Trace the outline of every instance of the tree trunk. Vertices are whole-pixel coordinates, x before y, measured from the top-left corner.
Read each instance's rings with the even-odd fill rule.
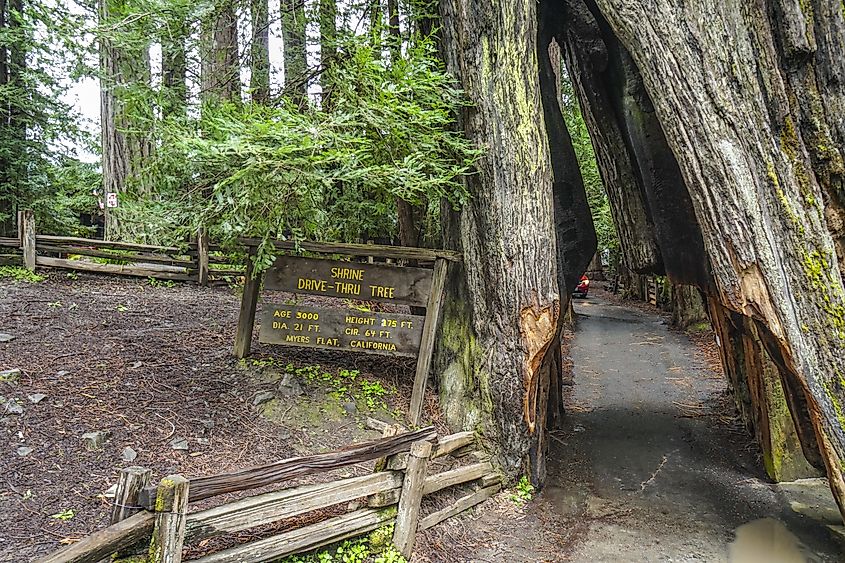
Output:
[[[451,425],[479,429],[498,444],[498,460],[512,474],[524,468],[536,483],[542,480],[548,392],[560,370],[554,359],[559,342],[561,306],[566,306],[569,292],[558,289],[578,277],[595,251],[595,237],[578,168],[556,99],[556,83],[548,51],[550,36],[538,29],[537,5],[532,2],[442,0],[443,40],[448,69],[460,80],[472,104],[462,112],[461,124],[468,136],[487,149],[478,166],[478,173],[466,180],[473,197],[458,216],[444,208],[445,244],[463,250],[465,262],[451,272],[436,363],[442,408]]]
[[[588,210],[583,209],[566,148],[567,135],[559,124],[547,50],[549,36],[566,46],[569,74],[575,77],[591,136],[596,139],[621,236],[633,230],[633,243],[624,250],[628,263],[639,272],[659,273],[661,265],[672,282],[697,286],[738,319],[743,336],[751,333],[777,369],[784,396],[807,459],[824,462],[833,493],[845,513],[845,289],[839,265],[842,255],[842,199],[845,92],[845,20],[840,6],[820,0],[764,0],[760,3],[650,0],[552,0],[530,3],[441,0],[444,49],[448,66],[461,83],[472,103],[461,115],[465,132],[487,151],[476,175],[468,181],[473,198],[445,236],[464,251],[463,271],[454,271],[437,364],[445,412],[451,422],[481,427],[500,444],[500,458],[511,470],[529,453],[530,471],[536,478],[545,390],[549,382],[543,363],[557,335],[561,287],[569,287],[568,276],[578,276],[592,253],[587,232]],[[761,406],[767,393],[775,398],[773,371],[755,361],[750,369],[762,382],[749,397],[753,408]],[[620,158],[616,165],[606,162],[615,147]],[[737,360],[737,345],[725,363]],[[590,250],[583,263],[579,249]]]
[[[773,480],[778,482],[818,476],[825,466],[817,448],[813,447],[806,452],[802,448],[798,429],[809,434],[808,445],[815,446],[811,425],[806,415],[797,419],[798,427],[790,414],[779,368],[765,350],[753,322],[746,317],[725,308],[715,300],[709,300],[710,314],[725,371],[739,412],[748,429],[754,434],[761,449],[765,470]]]
[[[162,87],[163,91],[162,116],[166,117],[170,115],[181,116],[185,115],[187,104],[187,89],[186,80],[187,74],[186,43],[188,35],[187,23],[184,16],[175,20],[173,26],[165,29],[161,40],[162,50]]]
[[[107,193],[126,194],[130,179],[151,156],[152,144],[149,138],[149,122],[153,117],[152,107],[139,103],[132,103],[131,115],[127,110],[126,97],[130,86],[149,84],[150,76],[149,57],[147,45],[138,45],[137,41],[128,42],[114,41],[109,36],[101,36],[99,47],[101,79],[100,84],[101,134],[103,197],[105,203]],[[99,0],[99,16],[101,25],[115,27],[114,23],[121,22],[128,15],[126,3],[122,0]],[[105,211],[105,238],[109,240],[120,237],[118,220],[114,213],[106,206]],[[141,191],[149,191],[143,186],[137,185]]]
[[[671,284],[671,299],[672,325],[678,328],[685,329],[695,325],[708,322],[708,315],[705,303],[698,288],[693,286],[678,284]]]
[[[814,434],[799,432],[806,452],[816,441],[841,510],[845,508],[845,428],[845,292],[836,252],[835,195],[841,191],[843,128],[840,117],[844,105],[842,47],[845,37],[842,11],[825,2],[776,0],[751,5],[735,0],[717,4],[696,0],[680,5],[660,0],[597,0],[593,10],[609,53],[608,75],[628,85],[621,96],[626,125],[637,124],[624,135],[652,179],[653,198],[646,184],[651,213],[664,216],[654,220],[667,272],[674,282],[693,283],[713,294],[723,306],[753,320],[761,343],[780,370],[784,391],[794,419],[806,416]],[[686,192],[695,216],[685,227],[667,217],[665,205]],[[706,255],[699,255],[698,246],[686,257],[674,241],[696,241],[696,229]],[[701,275],[712,270],[712,284]]]
[[[337,55],[337,0],[319,0],[320,57],[321,77],[322,98],[323,107],[326,108],[330,107],[331,85],[327,81],[325,72]]]
[[[210,18],[203,23],[203,46],[201,76],[201,100],[211,102],[229,101],[234,102],[240,101],[240,65],[238,51],[238,34],[237,19],[233,2],[223,1],[218,3]]]
[[[308,82],[306,74],[307,67],[306,50],[306,24],[304,4],[303,0],[281,0],[281,13],[284,55],[284,83],[285,93],[290,96],[293,102],[300,107],[304,107],[307,102],[307,92]]]
[[[270,96],[269,86],[270,82],[269,37],[269,15],[268,0],[251,0],[252,39],[250,53],[250,62],[251,76],[250,81],[251,97],[254,103],[266,104],[269,100]]]

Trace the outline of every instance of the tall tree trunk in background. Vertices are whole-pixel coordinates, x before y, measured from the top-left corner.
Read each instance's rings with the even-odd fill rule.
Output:
[[[14,231],[16,212],[15,200],[10,172],[11,161],[6,155],[0,155],[0,213],[7,218],[0,221],[0,236],[13,236],[17,233]],[[7,45],[4,41],[0,46],[0,88],[5,87],[8,82],[9,75],[8,54],[9,54]],[[9,105],[4,101],[0,107],[0,135],[9,136]],[[0,0],[0,30],[5,31],[8,21],[6,0]]]
[[[251,76],[250,83],[251,95],[253,102],[265,104],[269,101],[270,95],[269,87],[270,79],[269,38],[269,13],[268,0],[251,0],[252,39],[250,53],[250,62]]]
[[[563,119],[555,100],[556,85],[548,54],[548,41],[538,39],[537,3],[505,0],[442,0],[443,27],[442,36],[447,67],[459,79],[471,103],[461,114],[461,124],[469,138],[486,148],[475,175],[466,180],[472,197],[460,214],[443,209],[446,245],[463,251],[464,265],[451,269],[435,366],[443,411],[451,426],[479,429],[498,446],[497,459],[511,475],[526,469],[536,482],[542,478],[547,400],[549,389],[559,369],[560,310],[567,305],[568,293],[559,289],[581,273],[595,250],[595,234],[579,232],[584,218],[569,224],[567,208],[584,214],[590,230],[589,210],[571,144],[567,152]],[[581,251],[570,246],[580,236],[585,244]],[[561,229],[569,230],[569,238],[558,243]],[[557,117],[552,128],[545,123],[556,111]],[[540,76],[546,92],[541,92]]]
[[[298,106],[304,107],[307,102],[307,94],[308,82],[306,74],[307,69],[306,46],[306,24],[304,4],[303,0],[281,0],[281,13],[284,55],[284,63],[285,91]]]
[[[182,17],[174,20],[172,25],[164,29],[161,40],[162,50],[162,87],[163,91],[162,116],[166,117],[170,115],[185,116],[187,104],[187,86],[186,82],[187,74],[186,43],[188,35],[188,29],[186,19]]]
[[[203,22],[202,38],[201,99],[205,101],[240,101],[241,88],[240,75],[240,66],[238,50],[238,37],[237,16],[232,2],[225,0],[219,2],[210,18]]]
[[[125,43],[113,40],[112,34],[119,36],[124,31],[119,24],[127,14],[125,1],[121,0],[98,0],[100,24],[108,31],[100,39],[99,49],[101,80],[100,86],[102,167],[104,202],[108,193],[126,194],[130,179],[151,155],[152,149],[149,133],[153,116],[152,107],[133,102],[131,115],[127,112],[125,100],[129,87],[137,87],[149,84],[150,76],[148,45],[138,45],[136,41]],[[120,236],[118,220],[113,211],[105,207],[105,239],[112,239]],[[138,184],[138,190],[147,191],[147,187]]]
[[[420,246],[420,235],[416,219],[421,213],[419,209],[401,198],[396,198],[400,245],[410,247]],[[391,54],[391,60],[394,64],[401,56],[401,32],[399,24],[399,9],[397,0],[387,0],[388,20],[388,47]],[[421,207],[425,209],[425,204]]]
[[[320,62],[321,76],[320,81],[322,92],[322,107],[328,109],[331,104],[331,91],[332,85],[328,83],[325,72],[329,67],[337,55],[337,0],[319,0],[319,22],[320,44]]]
[[[671,297],[672,325],[678,328],[686,329],[695,325],[708,322],[708,316],[705,302],[702,298],[700,291],[697,287],[680,284],[671,284]]]

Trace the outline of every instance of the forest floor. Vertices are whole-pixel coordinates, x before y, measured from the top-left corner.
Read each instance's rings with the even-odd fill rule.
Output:
[[[415,360],[335,353],[254,343],[252,357],[240,363],[231,355],[240,300],[236,288],[164,284],[141,279],[120,279],[80,274],[71,279],[63,273],[51,272],[46,280],[35,284],[0,280],[0,332],[14,336],[14,340],[0,344],[0,370],[20,369],[19,377],[0,382],[0,487],[0,562],[28,561],[82,537],[106,523],[110,500],[104,496],[122,467],[138,465],[152,469],[154,480],[176,472],[192,478],[267,463],[288,457],[331,450],[381,436],[364,425],[368,415],[392,423],[407,410]],[[425,415],[441,429],[433,395],[426,398]],[[373,464],[360,464],[332,476],[370,473]],[[102,444],[90,449],[82,435],[95,432]],[[289,295],[266,292],[261,301],[289,299]],[[343,379],[343,391],[331,380]],[[288,363],[297,371],[290,377]]]
[[[666,319],[655,308],[641,304],[635,306],[600,291],[585,300],[575,301],[576,326],[570,352],[574,369],[574,385],[570,387],[563,427],[552,435],[547,487],[517,512],[506,497],[480,508],[475,522],[462,532],[481,548],[472,549],[463,561],[498,562],[572,561],[577,562],[709,562],[758,563],[842,562],[845,552],[823,521],[805,517],[789,508],[795,497],[788,487],[772,484],[763,473],[759,453],[745,429],[739,423],[721,371],[712,333],[687,334],[668,328]],[[816,512],[829,515],[831,522],[838,516],[824,480],[814,480]]]

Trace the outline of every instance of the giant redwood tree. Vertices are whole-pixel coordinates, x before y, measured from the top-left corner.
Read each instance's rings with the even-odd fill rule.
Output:
[[[464,265],[452,273],[437,368],[444,410],[453,424],[479,427],[499,444],[499,460],[513,472],[526,465],[535,479],[542,479],[543,426],[556,415],[556,355],[560,316],[575,277],[588,263],[595,244],[584,192],[558,105],[553,53],[560,45],[593,141],[627,263],[637,271],[666,273],[673,282],[696,286],[708,296],[712,310],[730,320],[732,329],[749,338],[747,349],[766,356],[766,362],[744,362],[766,389],[779,384],[807,461],[824,466],[841,509],[845,506],[845,307],[842,270],[845,235],[845,168],[842,155],[845,139],[845,10],[840,2],[827,0],[688,1],[654,0],[543,0],[536,2],[440,0],[443,50],[448,65],[472,101],[460,117],[465,133],[487,151],[476,175],[468,181],[474,200],[460,213],[447,217],[447,242],[464,252]]]

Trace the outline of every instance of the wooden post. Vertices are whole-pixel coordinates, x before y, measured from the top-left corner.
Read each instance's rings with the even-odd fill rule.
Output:
[[[400,497],[394,531],[393,542],[397,549],[406,559],[410,559],[412,552],[420,516],[420,507],[426,475],[426,465],[432,449],[432,443],[425,441],[419,441],[412,444]]]
[[[423,402],[427,380],[430,369],[436,332],[439,320],[440,309],[447,271],[447,261],[439,257],[435,262],[431,291],[426,306],[426,314],[420,346],[408,417],[411,426],[419,426],[421,419]]]
[[[149,485],[152,470],[137,466],[133,466],[123,469],[120,473],[114,500],[110,516],[110,524],[114,524],[127,518],[137,513],[143,508],[139,506],[139,492],[145,487]]]
[[[189,481],[180,475],[171,475],[162,479],[157,490],[155,523],[149,549],[149,563],[181,563],[182,551],[184,541],[189,487]]]
[[[262,276],[254,276],[254,260],[256,252],[255,247],[250,247],[247,262],[246,272],[234,350],[235,355],[239,360],[250,354],[252,336],[254,325],[259,290]]]
[[[197,252],[198,274],[198,281],[199,285],[204,286],[208,285],[209,269],[209,240],[207,231],[204,227],[200,227],[197,236]]]
[[[21,246],[23,253],[23,260],[25,268],[31,271],[35,271],[36,261],[36,230],[34,214],[33,210],[22,210],[19,215]]]

